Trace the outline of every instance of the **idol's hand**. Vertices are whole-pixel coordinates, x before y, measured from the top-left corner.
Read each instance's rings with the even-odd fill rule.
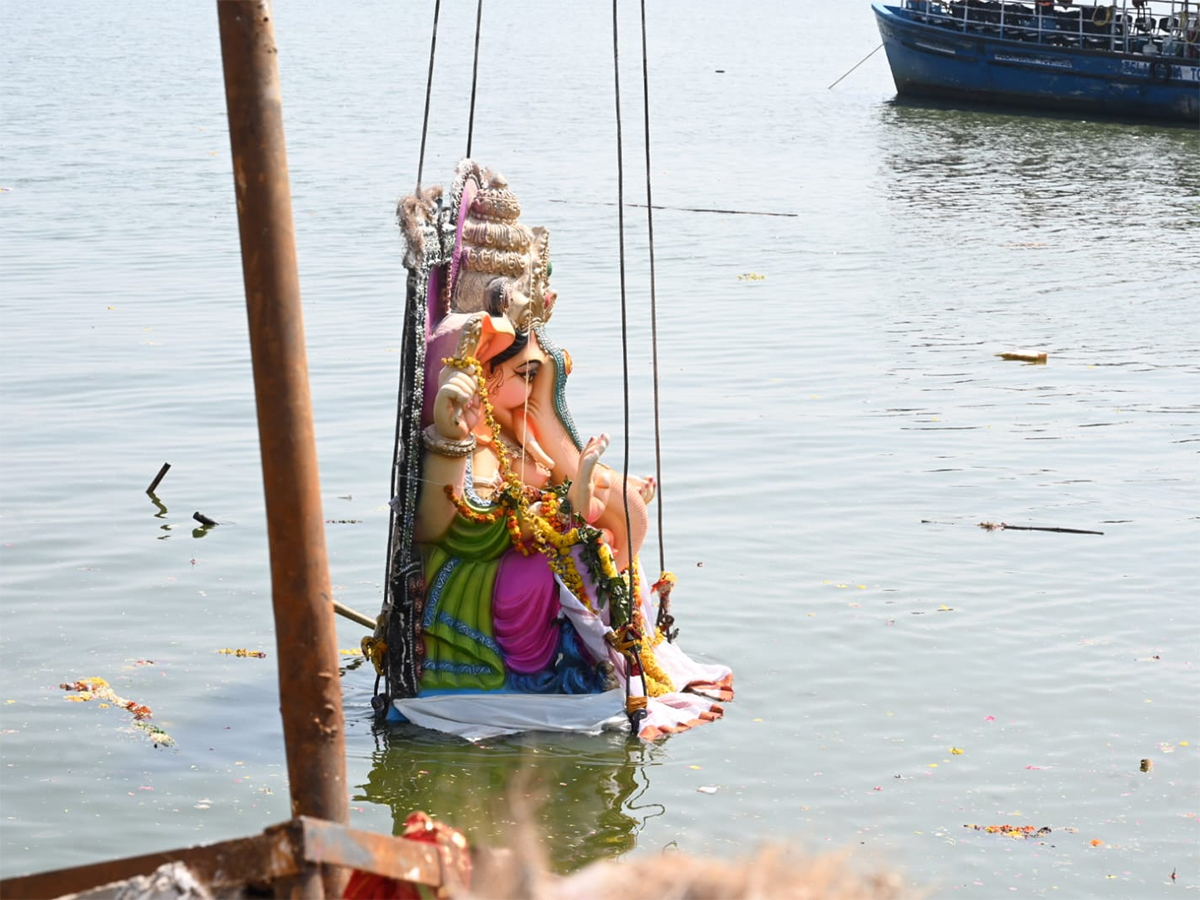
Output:
[[[609,434],[603,433],[597,437],[591,437],[581,452],[578,477],[582,480],[590,477],[597,463],[610,444]]]
[[[649,504],[656,497],[657,485],[655,476],[649,475],[639,479],[630,479],[644,503]]]
[[[477,381],[473,373],[456,367],[444,366],[439,375],[439,386],[434,405],[434,424],[439,434],[448,439],[461,440],[467,437],[478,423],[482,414]]]

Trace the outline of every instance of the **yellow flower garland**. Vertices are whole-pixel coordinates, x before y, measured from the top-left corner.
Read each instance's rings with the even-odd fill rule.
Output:
[[[537,551],[545,555],[551,568],[588,610],[595,613],[570,550],[584,541],[578,529],[561,515],[561,500],[554,491],[539,492],[542,513],[532,512],[524,487],[513,470],[507,449],[499,439],[500,431],[487,391],[483,367],[478,359],[469,356],[464,358],[446,357],[442,363],[472,373],[475,377],[486,424],[496,439],[492,444],[500,463],[498,467],[505,485],[496,509],[489,513],[473,509],[447,485],[446,492],[460,513],[470,521],[493,523],[503,514],[512,545],[527,556]],[[657,697],[676,691],[673,682],[658,662],[652,648],[663,641],[663,633],[657,628],[649,639],[643,637],[640,655],[648,696]],[[643,617],[638,604],[639,588],[638,564],[636,558],[633,562],[633,624],[638,634],[645,635]],[[620,579],[611,548],[601,542],[598,552],[603,578]],[[521,521],[528,523],[531,537],[527,540],[522,537]],[[673,582],[675,577],[665,573]]]

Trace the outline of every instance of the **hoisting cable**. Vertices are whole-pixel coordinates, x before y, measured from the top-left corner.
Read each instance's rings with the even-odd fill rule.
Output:
[[[657,336],[655,246],[654,242],[649,92],[648,83],[648,60],[645,0],[640,1],[641,22],[643,95],[645,150],[646,198],[649,262],[653,405],[655,452],[655,490],[660,576],[656,583],[660,600],[655,630],[660,631],[672,643],[679,630],[673,628],[674,618],[670,613],[670,595],[674,580],[666,569],[664,535],[664,516],[662,498],[662,476],[659,375]]]
[[[649,108],[647,40],[646,33],[645,0],[641,0],[640,8],[641,14],[642,64],[646,176],[646,200],[649,260],[651,337],[653,385],[653,398],[656,476],[656,493],[660,495],[657,507],[657,518],[660,571],[666,571],[663,535],[663,512],[661,500],[661,447],[659,377],[657,342],[656,291],[651,164],[650,115]]]
[[[416,193],[420,196],[422,180],[430,109],[432,81],[436,48],[437,32],[440,9],[440,0],[436,0],[433,21],[425,103],[421,140]]]
[[[482,11],[483,0],[478,0],[477,9],[471,94],[466,151],[465,157],[471,159],[474,119],[476,101],[477,79],[479,60],[479,53]]]
[[[626,546],[628,558],[628,584],[630,603],[630,620],[626,625],[632,628],[638,599],[635,589],[635,561],[632,554],[633,546],[631,517],[628,498],[629,461],[630,453],[630,408],[624,217],[623,154],[620,92],[618,18],[618,0],[612,2],[615,118],[616,130],[619,256],[624,422],[624,455],[622,479],[622,495],[626,529]],[[638,734],[640,721],[646,716],[646,699],[648,695],[644,670],[641,674],[643,693],[641,697],[631,696],[631,684],[635,671],[642,671],[635,639],[631,653],[627,656],[626,709],[633,733]]]
[[[404,426],[412,410],[406,408],[405,399],[411,396],[423,364],[413,342],[424,339],[424,299],[420,297],[410,272],[402,329],[397,418],[393,448],[387,558],[384,585],[385,599],[373,635],[362,639],[363,654],[372,660],[376,675],[371,703],[377,720],[385,718],[394,691],[415,691],[415,666],[405,664],[405,653],[387,645],[403,629],[396,612],[397,604],[409,598],[412,569],[412,515],[419,478],[417,457],[408,456],[402,463],[402,449],[407,450],[413,445],[412,436]],[[428,128],[440,6],[437,0],[434,10],[416,189],[415,194],[420,199]],[[380,692],[380,680],[386,680],[386,691]],[[402,645],[403,639],[393,641]]]

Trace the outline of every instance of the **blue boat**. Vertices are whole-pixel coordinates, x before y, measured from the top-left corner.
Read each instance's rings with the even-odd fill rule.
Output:
[[[1117,117],[1200,124],[1200,4],[1195,0],[1120,0],[1108,6],[1075,6],[1069,0],[1022,2],[1002,0],[903,0],[902,5],[872,4],[899,96],[930,97],[977,103],[1098,114]]]

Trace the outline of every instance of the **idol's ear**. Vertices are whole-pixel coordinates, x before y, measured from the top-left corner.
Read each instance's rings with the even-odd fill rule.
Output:
[[[515,329],[506,316],[493,316],[480,312],[471,315],[463,325],[459,336],[456,355],[460,359],[473,357],[481,362],[485,362],[507,349],[515,339]]]
[[[459,198],[456,220],[455,243],[450,260],[448,276],[447,297],[453,298],[459,284],[459,277],[466,265],[466,251],[463,240],[463,234],[470,208],[480,189],[480,174],[478,165],[468,160],[464,160],[460,167],[456,194]]]

